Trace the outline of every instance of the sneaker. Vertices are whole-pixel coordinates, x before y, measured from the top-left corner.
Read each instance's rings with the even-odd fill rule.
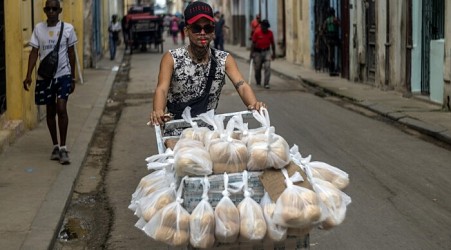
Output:
[[[60,151],[58,147],[54,147],[53,151],[52,151],[50,159],[53,160],[59,160],[60,158]]]
[[[59,152],[59,158],[60,164],[65,165],[70,164],[70,160],[69,158],[68,151],[64,149],[61,149]]]
[[[269,84],[267,84],[263,87],[266,89],[270,89],[270,88]]]

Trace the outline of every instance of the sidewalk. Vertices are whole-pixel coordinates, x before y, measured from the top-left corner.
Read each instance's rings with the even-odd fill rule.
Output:
[[[374,87],[362,83],[352,82],[346,79],[339,77],[330,77],[326,72],[317,72],[312,69],[302,67],[288,62],[284,59],[276,59],[271,64],[272,71],[292,79],[298,79],[309,85],[320,89],[329,94],[350,100],[357,105],[377,113],[399,123],[451,145],[451,112],[442,110],[440,105],[431,103],[416,97],[404,98],[400,92],[394,91],[383,91]],[[249,51],[244,47],[234,46],[227,44],[225,49],[237,58],[249,59]]]
[[[0,182],[0,250],[27,249],[48,249],[52,244],[59,229],[60,223],[77,177],[97,125],[102,114],[119,66],[122,60],[123,50],[119,48],[116,61],[111,61],[106,58],[97,63],[97,69],[84,69],[84,84],[77,83],[74,94],[70,96],[68,104],[69,120],[69,127],[67,144],[72,164],[64,166],[55,161],[49,161],[52,146],[45,120],[41,121],[39,125],[31,131],[27,131],[2,153],[0,153],[0,169],[1,173]]]

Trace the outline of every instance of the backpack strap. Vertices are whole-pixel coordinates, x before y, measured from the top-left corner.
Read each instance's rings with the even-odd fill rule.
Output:
[[[61,41],[64,28],[64,22],[61,22],[61,27],[57,43],[54,49],[57,53],[59,51],[60,43]]]

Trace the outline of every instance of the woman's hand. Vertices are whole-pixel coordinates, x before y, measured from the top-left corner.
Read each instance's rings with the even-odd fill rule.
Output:
[[[265,103],[257,101],[256,103],[250,105],[249,104],[247,108],[250,110],[255,110],[259,111],[262,107],[265,108],[267,108],[267,105]]]
[[[173,115],[171,114],[165,113],[162,111],[153,111],[150,115],[149,123],[153,125],[165,125],[163,124],[173,119]]]

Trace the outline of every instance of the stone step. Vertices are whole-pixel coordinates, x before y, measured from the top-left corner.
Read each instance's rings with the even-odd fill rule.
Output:
[[[2,119],[0,119],[0,153],[2,153],[8,147],[14,143],[24,132],[25,129],[22,120],[16,120],[6,121]]]

